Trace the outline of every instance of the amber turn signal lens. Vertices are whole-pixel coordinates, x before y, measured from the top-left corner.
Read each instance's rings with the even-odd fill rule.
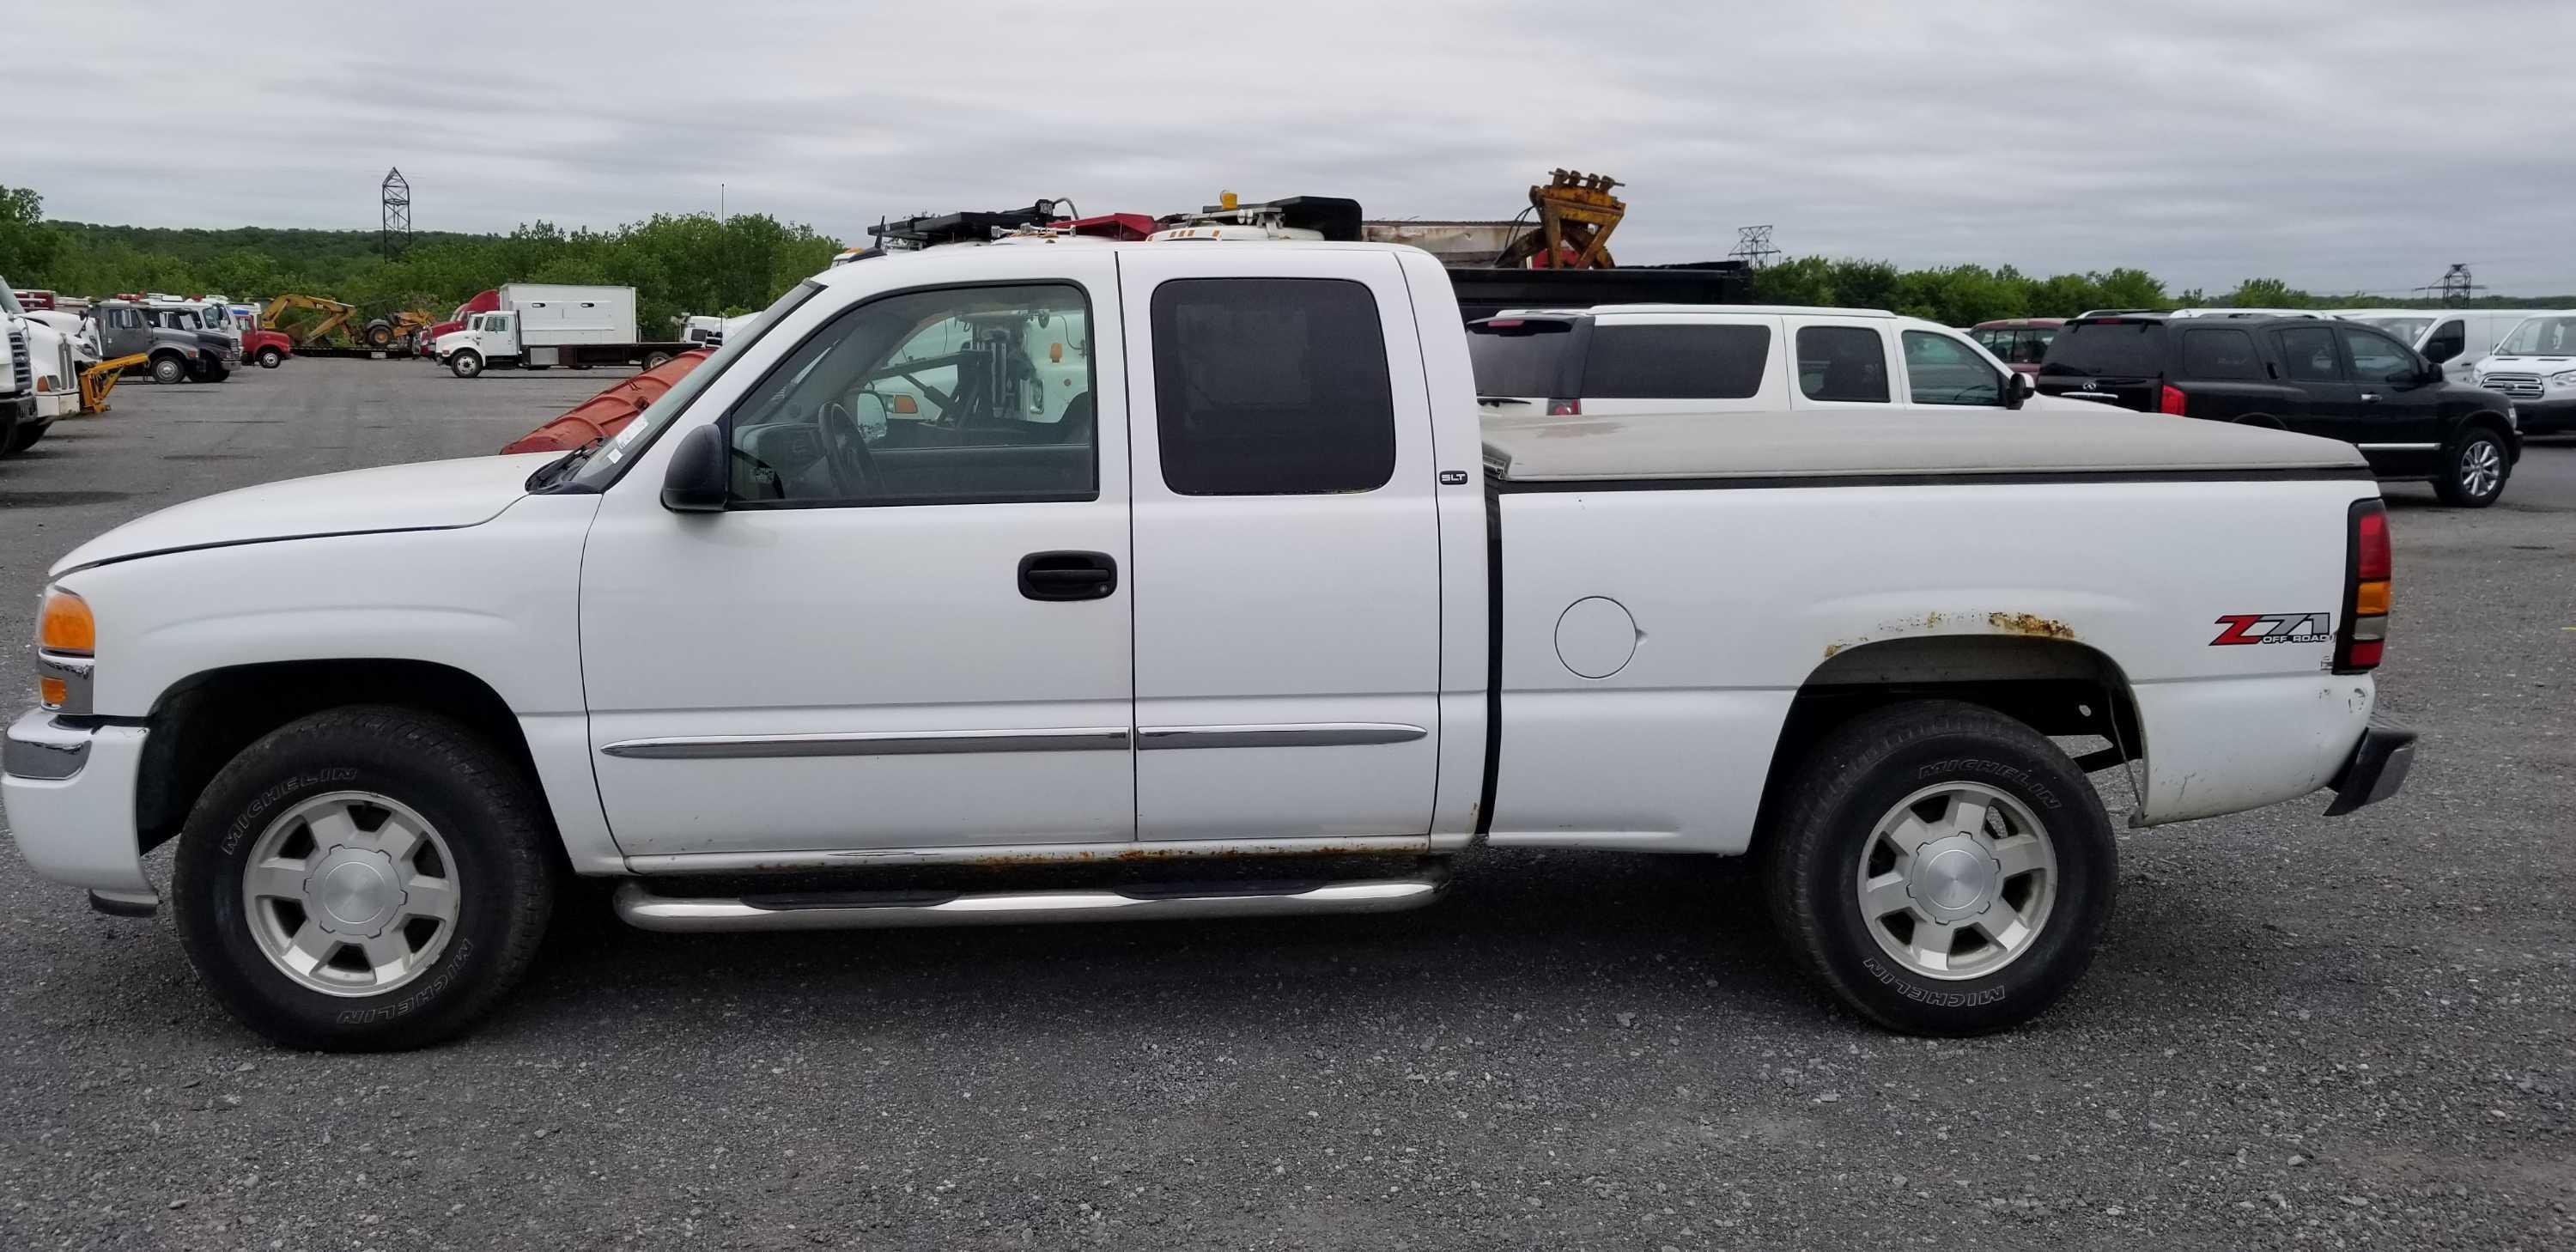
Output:
[[[2384,615],[2390,612],[2391,584],[2388,580],[2371,580],[2357,583],[2353,613],[2357,616]]]
[[[68,701],[68,691],[66,683],[61,679],[53,677],[40,677],[39,682],[39,692],[40,702],[48,708],[58,709]]]
[[[95,627],[90,608],[80,596],[58,589],[48,589],[40,608],[38,641],[41,648],[58,653],[85,656],[91,655],[95,647]]]

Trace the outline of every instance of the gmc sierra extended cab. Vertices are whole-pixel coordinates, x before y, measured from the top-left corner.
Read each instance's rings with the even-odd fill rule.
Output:
[[[2087,770],[2127,769],[2139,826],[2209,817],[2332,790],[2340,813],[2398,788],[2413,736],[2370,720],[2391,584],[2385,515],[2360,455],[2331,440],[2106,410],[2083,421],[2016,410],[2023,391],[1997,378],[1991,406],[1517,418],[1484,426],[1449,279],[1426,253],[1369,244],[1060,241],[931,251],[837,268],[792,290],[614,437],[584,451],[380,468],[250,488],[173,507],[94,538],[52,567],[35,652],[41,704],[9,729],[1,794],[25,860],[113,913],[168,908],[203,982],[246,1025],[292,1046],[390,1049],[452,1036],[493,1008],[527,968],[566,874],[616,878],[615,912],[649,931],[784,930],[1397,910],[1438,898],[1454,860],[1487,847],[1758,855],[1789,947],[1824,987],[1891,1029],[1962,1034],[2020,1023],[2065,993],[2091,960],[2116,892],[2114,830]],[[1910,362],[1884,318],[1863,319],[1901,396]],[[176,841],[166,887],[146,875],[144,853]]]

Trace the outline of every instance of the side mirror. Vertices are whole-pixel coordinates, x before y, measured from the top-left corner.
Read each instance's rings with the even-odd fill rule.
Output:
[[[2008,371],[2003,403],[2007,409],[2016,410],[2022,408],[2026,401],[2036,394],[2035,381],[2031,375],[2015,371]]]
[[[671,511],[685,513],[722,512],[725,507],[729,491],[727,450],[724,434],[717,424],[697,426],[681,437],[667,466],[660,497],[662,505]]]

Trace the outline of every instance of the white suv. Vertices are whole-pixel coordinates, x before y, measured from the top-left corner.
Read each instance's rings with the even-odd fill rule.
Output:
[[[1955,329],[1883,310],[1815,307],[1626,304],[1567,310],[1515,310],[1468,325],[1479,396],[1490,417],[1756,412],[1804,409],[1871,409],[2045,408],[2090,411],[2086,404],[2032,396],[2028,381]]]
[[[2511,398],[2520,431],[2525,435],[2561,433],[2576,429],[2576,312],[2551,312],[2528,316],[2502,337],[2491,353],[2478,363],[2477,383]]]

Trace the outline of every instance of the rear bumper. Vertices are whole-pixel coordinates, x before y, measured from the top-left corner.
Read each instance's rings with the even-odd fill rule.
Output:
[[[2324,816],[2340,816],[2394,795],[2402,786],[2413,764],[2417,735],[2413,731],[2395,727],[2371,725],[2332,784],[2336,796]]]
[[[15,842],[30,868],[41,877],[131,901],[152,899],[153,890],[142,869],[135,815],[136,786],[147,732],[142,726],[69,719],[38,709],[18,718],[0,744],[0,798]]]

